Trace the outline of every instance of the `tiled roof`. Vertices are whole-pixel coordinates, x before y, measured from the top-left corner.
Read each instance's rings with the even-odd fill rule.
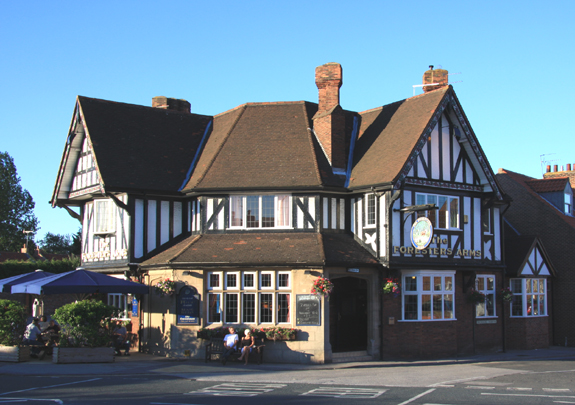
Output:
[[[538,193],[560,192],[564,192],[567,184],[569,184],[569,180],[568,176],[563,178],[537,179],[529,180],[525,182],[534,191]]]
[[[517,276],[528,258],[530,253],[537,241],[537,236],[521,236],[513,235],[507,236],[506,234],[505,241],[505,256],[507,269],[506,270],[507,275],[512,276]]]
[[[311,118],[317,110],[317,104],[302,102],[268,103],[249,103],[214,117],[213,130],[191,177],[183,190],[225,189],[230,190],[239,188],[252,190],[265,189],[288,189],[336,185],[343,186],[343,180],[334,176],[313,132]],[[347,146],[350,138],[353,121],[351,113],[347,113]]]
[[[392,182],[397,177],[441,102],[451,87],[447,86],[440,89],[378,108],[360,113],[362,119],[359,137],[355,148],[354,165],[351,176],[350,187],[359,187]]]
[[[15,252],[0,252],[0,262],[3,262],[8,260],[21,261],[26,261],[32,258],[25,253]]]
[[[230,264],[237,266],[294,266],[355,265],[363,265],[376,266],[378,262],[373,256],[356,242],[350,234],[284,233],[237,233],[235,234],[206,234],[199,236],[192,236],[169,249],[142,263],[143,266],[152,265],[216,265],[220,266]]]
[[[78,99],[88,132],[93,145],[95,156],[106,190],[152,190],[176,192],[183,183],[211,117],[157,108],[114,102],[79,96]]]

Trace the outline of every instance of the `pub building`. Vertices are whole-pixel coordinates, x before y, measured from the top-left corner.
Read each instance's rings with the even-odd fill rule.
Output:
[[[504,349],[504,305],[498,294],[505,282],[501,216],[510,202],[501,190],[444,70],[431,68],[423,74],[423,94],[362,112],[344,110],[339,102],[343,68],[335,62],[316,67],[315,76],[320,101],[248,103],[213,116],[190,113],[190,102],[164,97],[153,97],[152,108],[78,96],[51,203],[76,215],[83,225],[82,267],[137,280],[150,286],[151,294],[135,298],[136,307],[130,307],[132,297],[109,295],[109,302],[128,309],[142,351],[159,355],[203,357],[206,340],[196,336],[201,327],[297,328],[296,339],[266,343],[265,362],[323,363],[355,360],[440,357]],[[334,285],[330,297],[311,294],[314,282],[323,276]]]

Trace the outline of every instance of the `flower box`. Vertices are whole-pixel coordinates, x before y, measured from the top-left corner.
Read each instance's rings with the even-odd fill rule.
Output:
[[[53,351],[52,362],[60,364],[79,363],[110,363],[115,361],[114,354],[115,352],[113,347],[97,347],[93,348],[85,347],[56,347]]]
[[[4,346],[0,345],[0,362],[21,362],[30,360],[30,346]]]

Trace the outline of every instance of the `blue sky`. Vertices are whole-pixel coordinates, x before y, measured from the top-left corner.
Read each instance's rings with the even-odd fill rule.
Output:
[[[71,235],[80,225],[62,209],[52,209],[49,204],[77,95],[151,106],[152,97],[161,95],[189,100],[195,113],[216,114],[246,102],[307,100],[317,103],[317,89],[314,82],[314,67],[329,62],[339,62],[343,67],[342,108],[361,111],[410,97],[430,64],[449,70],[454,89],[494,171],[501,167],[541,179],[541,156],[552,164],[575,163],[575,156],[568,150],[574,135],[570,120],[573,108],[575,60],[575,1],[566,1],[348,1],[179,1],[77,1],[0,1],[0,151],[7,151],[15,160],[22,186],[33,195],[41,228],[35,240],[41,239],[48,232]]]

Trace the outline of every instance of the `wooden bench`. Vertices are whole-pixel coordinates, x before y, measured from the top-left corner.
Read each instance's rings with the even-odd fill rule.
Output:
[[[217,355],[222,356],[224,352],[224,340],[221,338],[212,338],[209,343],[206,344],[205,349],[205,362],[211,361],[212,355]],[[256,339],[256,342],[252,351],[249,356],[249,361],[256,361],[258,365],[263,363],[263,354],[265,346],[262,339]],[[237,350],[232,354],[228,357],[228,360],[237,360],[241,355],[241,351]]]

